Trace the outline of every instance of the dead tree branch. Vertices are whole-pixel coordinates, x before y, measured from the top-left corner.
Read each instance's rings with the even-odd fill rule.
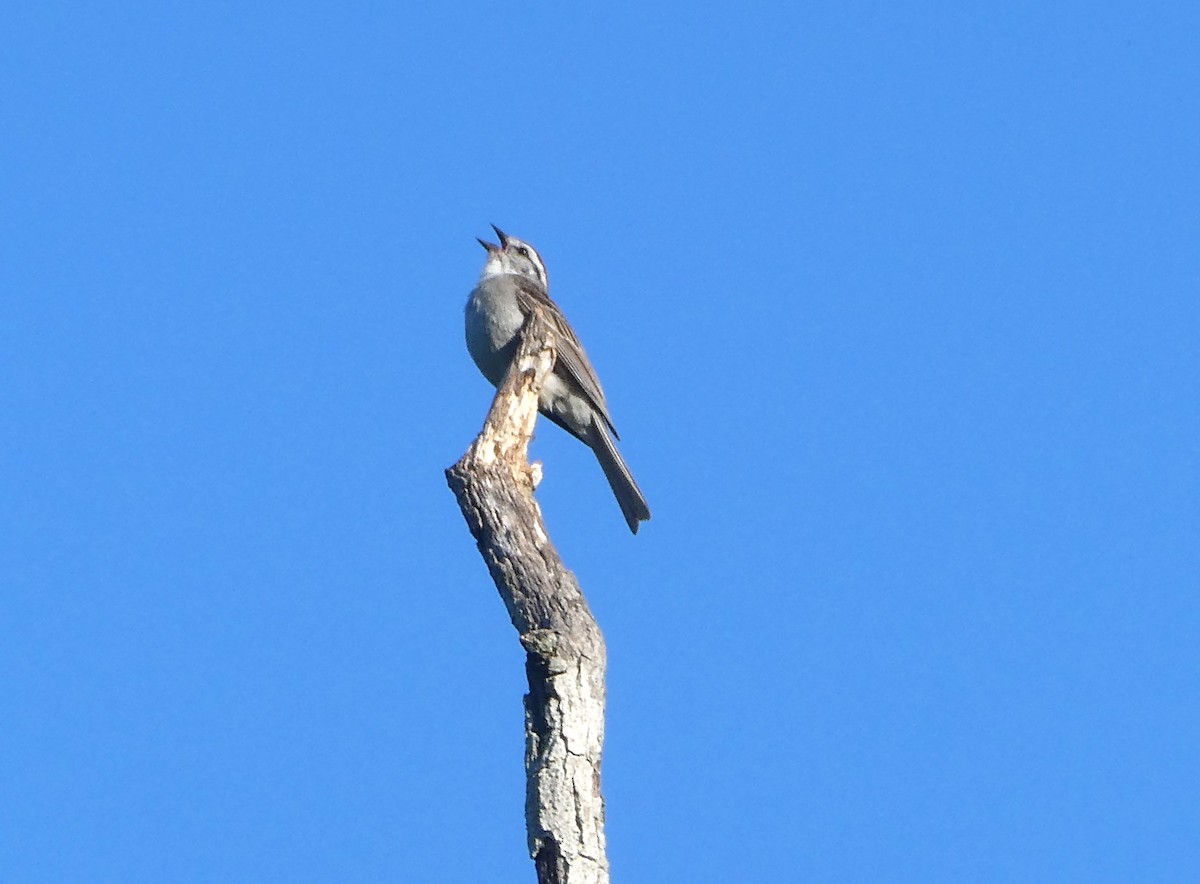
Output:
[[[527,323],[517,355],[495,398],[480,435],[446,476],[525,649],[529,692],[525,698],[526,818],[529,848],[540,884],[609,884],[605,845],[603,800],[600,789],[600,769],[604,732],[606,651],[602,635],[573,574],[564,565],[548,537],[533,492],[541,473],[528,463],[528,447],[536,420],[538,393],[554,365],[555,354],[544,322],[535,312]]]

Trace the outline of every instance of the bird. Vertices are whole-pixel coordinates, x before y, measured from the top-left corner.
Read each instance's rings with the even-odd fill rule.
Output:
[[[636,535],[640,522],[650,520],[650,510],[641,491],[615,444],[619,437],[611,417],[600,382],[578,338],[557,304],[550,298],[548,277],[544,262],[532,245],[505,233],[493,224],[499,244],[477,239],[488,253],[483,270],[467,301],[465,312],[466,344],[471,357],[487,381],[499,388],[515,355],[521,330],[530,314],[540,312],[550,330],[557,360],[539,395],[539,412],[592,449],[631,531]]]

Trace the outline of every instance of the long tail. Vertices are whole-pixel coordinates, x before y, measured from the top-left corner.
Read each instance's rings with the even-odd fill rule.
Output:
[[[639,522],[649,520],[651,516],[648,506],[642,493],[615,445],[611,435],[598,416],[593,415],[589,443],[595,454],[631,531],[636,534],[639,526]]]

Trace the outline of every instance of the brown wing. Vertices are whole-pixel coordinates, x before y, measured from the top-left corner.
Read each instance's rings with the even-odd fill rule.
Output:
[[[556,336],[557,364],[581,391],[612,431],[614,436],[619,438],[608,411],[603,392],[595,372],[579,340],[559,308],[537,282],[523,278],[517,278],[518,300],[522,313],[527,316],[534,310],[539,310],[546,318]]]

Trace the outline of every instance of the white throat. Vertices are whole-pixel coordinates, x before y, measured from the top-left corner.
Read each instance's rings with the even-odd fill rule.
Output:
[[[482,280],[511,273],[504,268],[502,258],[497,255],[491,255],[486,262],[481,273],[480,278]]]

